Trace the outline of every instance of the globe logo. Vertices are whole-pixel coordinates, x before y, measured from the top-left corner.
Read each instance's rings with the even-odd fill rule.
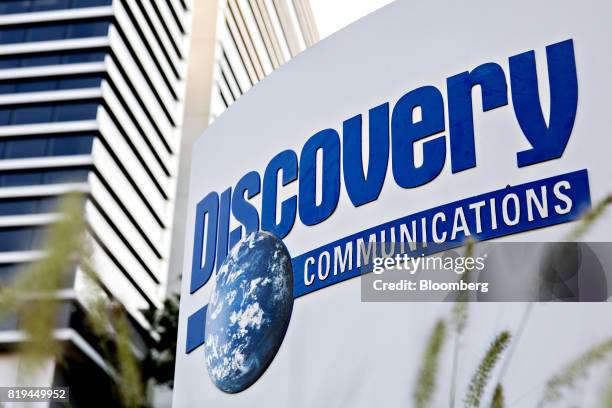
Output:
[[[288,251],[280,239],[267,232],[256,232],[249,235],[235,245],[219,269],[207,311],[205,343],[204,348],[207,370],[212,381],[220,390],[229,393],[241,392],[254,383],[265,371],[272,361],[282,342],[290,320],[293,304],[293,275],[291,259]]]

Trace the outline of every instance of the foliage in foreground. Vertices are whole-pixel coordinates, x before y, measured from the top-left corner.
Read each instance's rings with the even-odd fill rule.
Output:
[[[597,364],[609,363],[612,355],[612,338],[592,347],[576,358],[548,381],[539,405],[541,407],[558,402],[561,398],[564,391],[575,387],[578,380],[587,377],[589,370]],[[465,408],[479,408],[488,400],[491,408],[504,408],[506,404],[503,385],[498,383],[489,399],[484,395],[493,370],[501,355],[510,344],[511,334],[505,330],[494,339],[470,382],[464,404]],[[430,337],[413,393],[415,405],[419,408],[429,407],[436,391],[436,378],[442,345],[434,330]],[[451,376],[450,407],[454,408],[458,356],[461,348],[460,339],[467,327],[469,314],[469,299],[466,293],[459,293],[451,312],[451,320],[453,324],[455,341]],[[608,195],[587,212],[567,237],[570,241],[581,239],[612,203],[612,195]],[[612,408],[612,371],[601,398],[601,407]],[[466,241],[465,256],[471,256],[474,249],[474,241]],[[461,279],[469,281],[471,271],[467,270]],[[532,309],[532,305],[528,305],[526,317]],[[509,354],[507,363],[512,360]],[[612,370],[612,365],[608,368]]]
[[[465,407],[479,407],[482,399],[485,388],[490,378],[492,372],[497,362],[500,358],[502,353],[507,347],[511,337],[510,333],[507,331],[503,331],[494,339],[478,367],[471,380],[465,400]]]
[[[19,343],[20,353],[25,364],[20,365],[20,375],[22,383],[46,362],[52,359],[61,364],[65,359],[61,343],[56,340],[55,331],[58,327],[62,300],[61,293],[76,267],[83,273],[90,288],[86,301],[87,323],[99,340],[108,362],[112,362],[111,373],[116,383],[120,401],[124,407],[134,408],[143,406],[145,399],[139,364],[133,352],[130,338],[127,314],[121,305],[113,300],[103,289],[91,260],[86,235],[86,225],[83,215],[83,196],[76,194],[69,194],[61,202],[58,210],[59,218],[47,228],[43,244],[44,256],[31,264],[17,276],[12,285],[0,288],[0,318],[14,317],[18,318],[20,328],[25,334],[27,340]]]
[[[437,376],[440,354],[444,343],[446,332],[446,325],[443,320],[439,320],[436,324],[430,336],[424,356],[422,366],[419,373],[416,387],[414,393],[414,399],[415,407],[422,408],[429,406],[435,389],[435,384]]]

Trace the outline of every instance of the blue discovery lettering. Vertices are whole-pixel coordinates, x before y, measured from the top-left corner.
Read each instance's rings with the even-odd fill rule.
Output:
[[[262,176],[256,170],[245,174],[237,183],[220,194],[212,191],[197,204],[190,292],[194,292],[207,283],[212,273],[224,260],[229,250],[244,236],[261,228],[283,238],[289,234],[298,216],[303,225],[315,226],[331,216],[337,207],[341,185],[341,165],[345,191],[355,207],[377,200],[382,189],[390,158],[393,178],[398,185],[407,189],[419,187],[434,180],[445,166],[448,136],[452,174],[465,171],[477,166],[474,129],[474,111],[472,101],[472,87],[480,86],[484,112],[508,105],[508,85],[503,67],[489,61],[473,69],[447,78],[447,106],[449,129],[445,124],[445,100],[439,89],[429,85],[412,90],[400,98],[391,111],[389,102],[369,110],[369,142],[368,165],[365,173],[362,163],[362,114],[344,120],[342,127],[342,141],[338,132],[331,128],[321,130],[306,141],[299,155],[292,150],[282,151],[271,159]],[[550,115],[547,122],[543,114],[538,91],[538,81],[534,50],[509,57],[510,94],[516,119],[531,148],[516,153],[517,167],[524,167],[561,157],[568,143],[576,117],[578,89],[573,40],[567,40],[546,47],[550,96]],[[298,194],[278,203],[278,177],[283,187],[295,182],[299,183]],[[320,151],[322,155],[322,201],[317,204],[317,155]],[[417,167],[414,156],[414,142],[436,135],[423,144],[423,163]],[[261,209],[256,208],[249,200],[262,193]],[[422,119],[414,122],[412,112],[418,108]],[[241,225],[230,232],[230,217]],[[280,221],[276,223],[278,211]]]

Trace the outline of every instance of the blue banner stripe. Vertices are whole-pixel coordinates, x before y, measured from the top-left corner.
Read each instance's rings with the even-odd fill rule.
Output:
[[[444,214],[447,237],[451,235],[448,225],[452,224],[458,208],[461,208],[465,218],[465,224],[472,237],[477,241],[482,241],[576,220],[591,206],[587,169],[513,186],[439,206],[394,220],[351,235],[307,252],[292,259],[294,275],[294,297],[296,298],[360,275],[363,265],[357,268],[357,242],[361,239],[367,242],[372,233],[380,238],[382,231],[387,232],[384,242],[401,242],[388,233],[394,229],[396,236],[402,225],[412,226],[413,221],[420,229],[423,224],[430,225],[435,214]],[[315,260],[312,270],[316,269],[316,262],[325,251],[331,259],[336,248],[345,248],[352,244],[351,267],[338,274],[331,273],[324,279],[318,279],[316,270],[311,275],[315,280],[308,286],[305,281],[304,268],[308,259]],[[204,334],[207,305],[190,316],[187,323],[187,354],[204,343]],[[432,243],[432,239],[426,239],[427,247],[419,246],[412,252],[426,255],[461,246],[469,234],[462,232],[451,239],[438,243]],[[520,214],[509,214],[510,219],[516,217],[519,221],[510,225],[503,220],[501,205],[505,197],[513,197],[516,195]],[[530,218],[525,197],[528,189],[546,201],[548,214],[544,217],[532,208]],[[478,223],[473,211],[468,211],[471,206],[483,202],[495,209],[494,214],[482,206]],[[555,188],[560,185],[564,187],[561,195],[571,201],[571,208],[556,194]],[[423,233],[412,238],[422,241]],[[476,230],[479,223],[481,230],[478,234],[471,232]],[[439,234],[444,228],[441,222]],[[560,206],[560,212],[554,206]]]
[[[382,224],[330,243],[293,258],[294,284],[294,298],[298,297],[360,275],[363,265],[357,267],[358,240],[362,239],[366,244],[372,233],[378,237],[385,231],[385,242],[401,242],[390,235],[392,230],[398,237],[401,225],[407,225],[411,231],[413,221],[420,232],[414,240],[422,242],[422,224],[431,226],[433,217],[439,213],[443,213],[447,225],[452,224],[457,208],[462,208],[469,231],[476,231],[476,219],[473,211],[469,210],[469,206],[478,203],[495,203],[495,225],[493,225],[493,215],[482,207],[480,220],[481,232],[470,234],[476,241],[482,241],[572,221],[578,219],[591,204],[587,170],[578,171],[505,188],[436,207]],[[317,263],[322,253],[326,253],[325,258],[329,257],[333,266],[335,250],[341,252],[350,246],[352,250],[350,257],[352,267],[345,270],[341,273],[334,274],[333,269],[323,281],[317,277]],[[453,238],[440,243],[433,243],[431,237],[425,240],[427,248],[420,246],[414,251],[405,251],[413,255],[430,254],[461,246],[468,236],[460,232]],[[527,219],[528,214],[525,196],[528,189],[539,195],[545,188],[548,207],[548,217],[541,217],[536,210],[532,210],[533,220]],[[503,222],[501,204],[503,198],[512,195],[519,197],[520,218],[516,224],[508,225]],[[559,183],[567,187],[561,191],[572,203],[571,209],[564,213],[555,213],[555,207],[564,204],[561,200],[555,197],[554,188]],[[306,285],[304,269],[307,265],[310,269],[309,276],[314,280],[310,285]],[[451,236],[451,231],[446,229],[447,237]],[[310,265],[305,264],[310,258]]]
[[[205,339],[206,311],[208,304],[198,310],[190,316],[188,317],[187,328],[186,353],[189,353],[204,343]]]

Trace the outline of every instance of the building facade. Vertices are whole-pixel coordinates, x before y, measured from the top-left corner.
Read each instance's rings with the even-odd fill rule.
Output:
[[[28,263],[43,256],[41,240],[45,227],[56,220],[55,206],[61,194],[74,190],[86,193],[85,213],[95,264],[106,291],[124,306],[129,316],[135,350],[143,356],[148,340],[148,324],[141,311],[162,306],[166,291],[183,116],[192,1],[188,0],[151,1],[123,0],[9,0],[0,2],[0,281],[7,283]],[[79,363],[62,369],[51,361],[39,380],[40,385],[79,383],[81,376],[88,381],[107,378],[110,368],[82,325],[85,310],[80,299],[81,274],[77,270],[68,289],[61,294],[65,304],[57,336],[66,341],[77,355]],[[2,385],[14,385],[17,380],[19,361],[10,351],[23,337],[18,328],[18,317],[4,322],[0,333]],[[87,395],[81,402],[87,406]]]
[[[219,42],[216,56],[211,109],[211,121],[219,115],[251,87],[273,71],[305,49],[318,41],[318,34],[310,5],[308,0],[228,0],[220,11],[217,32]]]

